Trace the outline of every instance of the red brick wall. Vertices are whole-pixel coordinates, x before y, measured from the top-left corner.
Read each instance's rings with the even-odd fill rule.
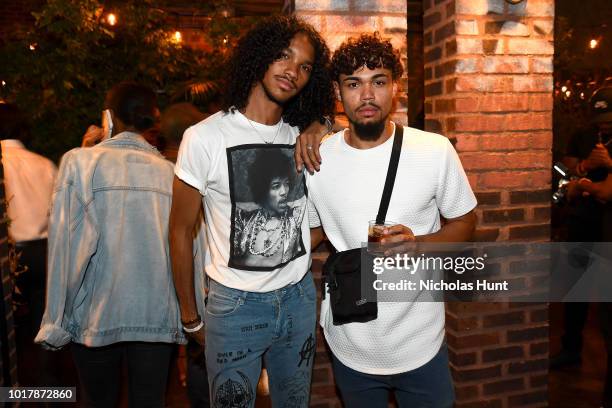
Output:
[[[477,213],[479,220],[477,238],[482,241],[549,240],[552,127],[552,70],[554,1],[550,0],[531,0],[512,6],[501,0],[424,0],[424,26],[426,127],[456,140],[456,147],[479,202]],[[489,407],[542,406],[547,400],[548,317],[546,304],[479,304],[453,303],[447,305],[447,335],[457,394],[457,407]]]
[[[407,55],[407,76],[408,86],[407,90],[408,104],[408,125],[420,129],[424,129],[424,82],[423,23],[423,4],[422,0],[407,0],[407,46],[408,50]]]

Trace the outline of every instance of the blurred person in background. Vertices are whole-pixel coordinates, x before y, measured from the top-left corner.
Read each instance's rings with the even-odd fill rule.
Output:
[[[579,225],[580,219],[576,220],[578,235],[570,236],[575,242],[612,242],[612,236],[612,158],[612,87],[603,87],[594,93],[590,100],[590,104],[593,126],[590,130],[577,136],[574,142],[576,155],[566,158],[565,163],[573,174],[581,178],[568,184],[568,198],[582,216],[583,225]],[[582,346],[582,333],[588,310],[588,304],[565,303],[565,333],[563,339],[563,350],[551,358],[551,367],[557,368],[581,362],[580,348],[570,348],[574,345]],[[602,406],[606,408],[612,408],[612,303],[599,303],[599,317],[603,338],[607,353],[607,365]]]
[[[62,160],[52,204],[49,233],[49,273],[46,308],[36,342],[54,350],[70,344],[82,388],[81,406],[108,407],[117,405],[121,381],[121,368],[124,360],[127,366],[130,406],[163,407],[169,365],[175,343],[186,343],[180,325],[180,315],[172,279],[167,238],[173,173],[172,164],[144,139],[143,134],[156,126],[159,113],[154,92],[145,86],[133,83],[121,83],[111,89],[106,96],[105,107],[111,111],[111,136],[90,148],[77,148],[66,153]]]
[[[166,158],[175,164],[179,147],[186,129],[205,119],[208,115],[201,112],[192,104],[187,102],[181,102],[169,106],[161,113],[160,131],[161,137],[164,142],[164,148],[163,153]]]
[[[26,118],[19,108],[14,104],[2,103],[0,107],[0,135],[8,217],[10,221],[8,227],[9,237],[14,241],[19,258],[18,262],[24,272],[18,276],[16,284],[17,288],[15,299],[18,306],[15,315],[19,363],[19,380],[22,385],[57,385],[57,377],[54,373],[53,355],[33,346],[33,340],[40,324],[44,308],[44,300],[46,273],[47,234],[50,205],[57,169],[52,161],[27,149],[29,130]],[[36,361],[40,369],[34,370],[28,369],[30,361]]]
[[[569,142],[566,154],[562,161],[568,168],[572,176],[584,177],[594,182],[599,182],[605,180],[612,169],[612,108],[612,87],[602,87],[594,93],[589,102],[591,119],[591,125],[587,128],[579,131],[573,135]],[[601,202],[593,197],[586,196],[582,197],[574,196],[570,203],[570,213],[568,217],[568,242],[598,242],[610,240],[605,238],[606,231],[604,219],[606,215],[606,207],[610,206]],[[564,303],[564,329],[561,351],[551,357],[550,364],[551,370],[580,364],[583,339],[582,333],[587,319],[589,304],[584,302]]]

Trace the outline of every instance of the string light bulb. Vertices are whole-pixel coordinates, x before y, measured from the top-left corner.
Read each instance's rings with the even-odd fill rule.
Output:
[[[223,44],[226,45],[228,42],[228,36],[225,36],[223,40]]]
[[[176,31],[174,34],[174,38],[175,42],[180,43],[182,40],[182,35],[180,31]]]
[[[561,87],[561,91],[565,93],[568,89],[567,86],[565,86],[565,85]]]
[[[3,80],[2,79],[1,83],[3,87],[6,86],[6,82]]]
[[[109,13],[107,16],[107,21],[110,26],[115,26],[117,23],[117,16],[113,13]]]
[[[29,45],[29,49],[32,51],[35,51],[37,46],[37,44],[35,43],[33,43]]]
[[[571,91],[569,90],[568,90],[566,92],[565,90],[565,95],[568,99],[571,95]]]
[[[589,43],[589,45],[590,49],[594,49],[598,47],[599,43],[600,42],[596,39],[591,39]]]

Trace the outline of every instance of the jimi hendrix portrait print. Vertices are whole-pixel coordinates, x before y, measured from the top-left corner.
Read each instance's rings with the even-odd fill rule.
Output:
[[[306,211],[306,200],[304,175],[296,172],[292,145],[278,145],[257,144],[253,145],[241,145],[227,149],[230,191],[232,208],[230,257],[228,266],[238,269],[260,271],[270,271],[282,266],[306,253],[302,237],[302,224]]]

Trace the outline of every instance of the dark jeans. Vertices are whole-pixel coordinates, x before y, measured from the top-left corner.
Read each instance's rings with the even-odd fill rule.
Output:
[[[22,294],[23,305],[15,312],[15,327],[17,344],[18,366],[18,375],[20,386],[53,386],[68,385],[72,383],[62,372],[63,365],[68,356],[66,352],[54,352],[45,350],[33,342],[39,329],[44,309],[45,301],[46,265],[47,239],[29,241],[16,243],[16,250],[20,255],[18,263],[27,268],[26,272],[20,275],[17,281],[17,285]]]
[[[125,359],[127,363],[128,395],[130,407],[164,407],[165,393],[170,361],[175,345],[164,343],[122,342],[108,346],[90,348],[72,342],[71,349],[81,385],[81,407],[113,407],[117,405],[121,384],[121,378],[122,360]]]
[[[602,404],[604,408],[612,408],[612,303],[599,303],[599,314],[602,333],[607,354],[607,369],[606,373],[603,398],[603,402]]]
[[[373,375],[356,371],[346,366],[333,355],[333,369],[335,380],[346,408],[388,408],[389,393],[393,390],[399,408],[449,408],[453,406],[454,400],[454,391],[449,366],[447,347],[444,343],[434,358],[424,365],[412,371],[391,375]]]
[[[564,304],[564,333],[562,339],[562,345],[564,350],[573,353],[580,354],[583,342],[583,331],[588,315],[589,303],[581,302],[569,302]]]

